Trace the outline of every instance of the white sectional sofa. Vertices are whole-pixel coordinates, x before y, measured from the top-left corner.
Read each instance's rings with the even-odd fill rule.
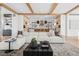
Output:
[[[0,50],[7,50],[9,46],[9,44],[4,41],[3,41],[1,42],[0,43]]]
[[[26,42],[26,37],[21,37],[17,38],[17,39],[14,43],[13,41],[12,48],[13,49],[20,49]]]
[[[48,33],[49,32],[30,32],[28,33],[27,31],[26,35],[27,33],[26,38],[27,36],[26,42],[29,43],[30,43],[33,37],[36,37],[36,39],[38,42],[41,41],[45,41],[45,40],[50,42],[51,43],[64,43],[64,38],[63,38],[56,36],[50,36],[49,38]]]
[[[16,38],[16,41],[12,43],[11,44],[11,49],[19,49],[26,43],[30,43],[33,37],[36,37],[37,42],[44,41],[49,41],[49,43],[64,43],[64,38],[63,38],[56,36],[51,36],[49,37],[47,32],[25,32],[23,36],[18,38]],[[8,43],[4,41],[0,42],[0,50],[7,50],[9,46],[9,43]]]
[[[17,49],[21,48],[24,44],[25,42],[26,44],[26,40],[25,37],[19,37],[21,38],[17,38],[14,42],[11,43],[11,49]],[[9,43],[8,42],[4,42],[8,40],[3,40],[5,41],[0,42],[0,50],[8,50],[9,48]],[[11,39],[10,37],[9,41]]]
[[[32,38],[36,37],[36,39],[39,43],[39,41],[49,40],[49,38],[46,34],[46,31],[45,33],[39,32],[41,33],[35,32],[30,32],[28,33],[29,32],[25,33],[28,34],[24,36],[26,36],[26,42],[29,43],[31,42]]]
[[[50,37],[50,43],[64,43],[65,42],[64,38],[56,36],[52,36],[54,37]]]

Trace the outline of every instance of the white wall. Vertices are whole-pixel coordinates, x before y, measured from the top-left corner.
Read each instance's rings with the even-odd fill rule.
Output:
[[[2,33],[2,27],[1,24],[2,26],[1,17],[1,6],[0,8],[0,36]]]
[[[60,33],[61,35],[66,36],[66,15],[61,15],[60,20],[61,18],[61,27],[60,30],[61,28]]]
[[[18,29],[19,31],[23,31],[23,16],[22,15],[18,15]]]
[[[71,12],[66,16],[68,16],[67,23],[67,31],[68,31],[67,35],[70,36],[79,36],[78,32],[79,34],[79,6],[78,8]]]
[[[61,33],[62,35],[71,36],[79,36],[78,32],[79,34],[79,8],[78,8],[76,9],[68,14],[67,13],[67,18],[65,15],[61,15]],[[66,21],[67,21],[67,22],[66,23]]]
[[[68,17],[67,21],[68,19],[67,24],[67,35],[70,36],[78,36],[79,30],[79,15],[68,15]]]
[[[18,15],[16,15],[13,17],[12,24],[12,36],[17,36],[18,28]]]

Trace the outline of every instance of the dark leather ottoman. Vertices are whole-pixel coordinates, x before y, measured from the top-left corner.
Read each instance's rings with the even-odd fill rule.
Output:
[[[23,56],[53,56],[53,51],[50,45],[51,44],[48,44],[49,46],[48,50],[47,48],[43,49],[42,50],[41,45],[38,45],[38,47],[34,49],[30,48],[30,43],[25,49],[23,52]]]

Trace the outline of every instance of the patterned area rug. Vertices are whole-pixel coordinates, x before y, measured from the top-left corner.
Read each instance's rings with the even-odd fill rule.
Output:
[[[52,48],[53,52],[53,55],[56,56],[79,56],[79,48],[77,48],[71,45],[67,44],[50,44]],[[23,51],[25,48],[25,46],[26,48],[28,44],[26,44],[19,50],[17,50],[10,53],[5,53],[5,51],[0,51],[0,56],[23,56]]]
[[[54,56],[79,56],[79,48],[77,48],[71,45],[67,44],[51,44],[52,50],[53,48]]]

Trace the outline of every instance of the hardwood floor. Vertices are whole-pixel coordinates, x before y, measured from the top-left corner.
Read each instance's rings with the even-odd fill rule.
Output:
[[[79,48],[79,38],[77,37],[67,37],[65,40],[65,42],[74,46],[78,48]]]

